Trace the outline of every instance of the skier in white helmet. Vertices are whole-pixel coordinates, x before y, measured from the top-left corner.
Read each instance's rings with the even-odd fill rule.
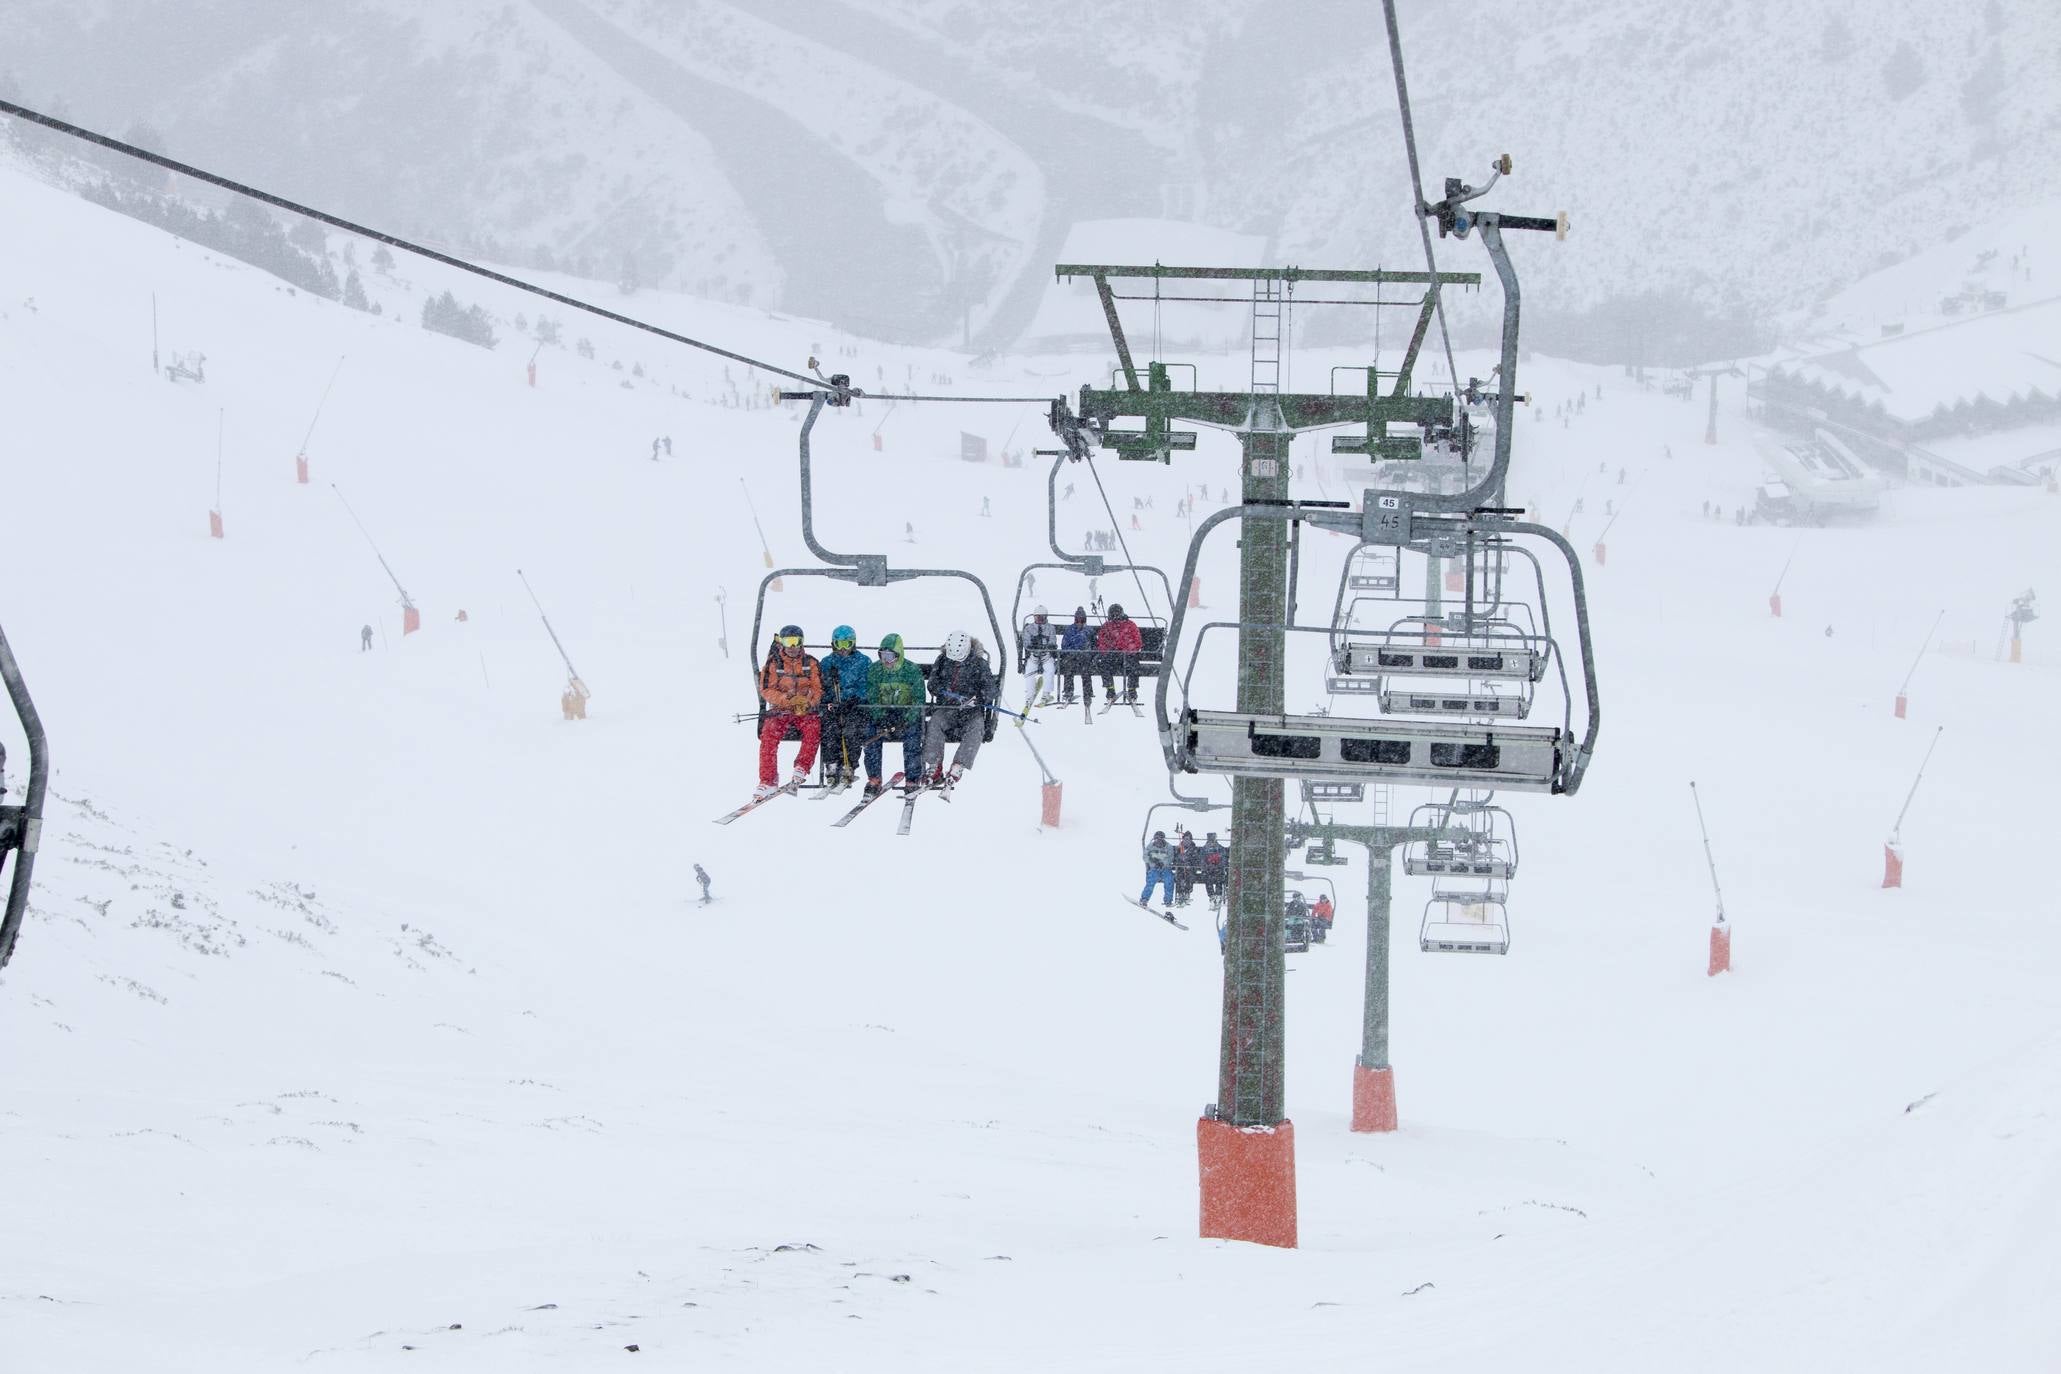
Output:
[[[998,686],[985,654],[976,640],[961,630],[948,635],[942,652],[927,672],[927,688],[933,704],[924,739],[922,771],[925,783],[956,783],[973,764],[988,729]],[[958,744],[950,770],[942,768],[946,743]]]
[[[1019,654],[1025,679],[1023,712],[1027,715],[1033,705],[1045,706],[1053,704],[1059,679],[1058,670],[1059,641],[1056,627],[1049,624],[1047,607],[1040,605],[1035,608],[1032,620],[1021,628]],[[1016,722],[1020,729],[1025,722],[1020,716]]]

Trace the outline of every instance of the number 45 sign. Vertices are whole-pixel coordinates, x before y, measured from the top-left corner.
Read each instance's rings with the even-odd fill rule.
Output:
[[[1405,546],[1411,539],[1411,511],[1400,496],[1380,493],[1371,489],[1366,492],[1363,504],[1363,542]]]

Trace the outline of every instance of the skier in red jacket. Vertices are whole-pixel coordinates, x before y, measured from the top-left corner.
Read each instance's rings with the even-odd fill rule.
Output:
[[[1137,659],[1143,647],[1141,631],[1135,623],[1126,617],[1120,605],[1112,603],[1108,608],[1105,622],[1097,634],[1096,647],[1101,656],[1102,682],[1105,694],[1105,708],[1116,699],[1113,676],[1120,671],[1126,681],[1122,699],[1125,704],[1136,705],[1139,682]]]

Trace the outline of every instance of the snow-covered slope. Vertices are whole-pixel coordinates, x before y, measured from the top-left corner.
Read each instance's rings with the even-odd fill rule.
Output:
[[[1382,25],[1361,0],[1098,5],[1083,1],[811,0],[638,5],[616,0],[460,0],[431,7],[370,0],[306,7],[18,0],[11,12],[8,93],[118,131],[145,125],[175,153],[319,202],[536,267],[567,263],[605,279],[632,259],[642,280],[844,320],[904,339],[954,338],[969,326],[997,347],[1027,328],[1055,248],[1076,221],[1169,215],[1271,239],[1281,260],[1315,264],[1417,263]],[[1573,216],[1561,272],[1536,286],[1541,321],[1630,292],[1681,292],[1707,309],[1754,317],[1798,307],[1970,225],[2061,192],[2055,72],[2061,70],[2061,16],[2043,0],[1948,6],[1904,0],[1684,6],[1655,0],[1541,0],[1516,17],[1497,7],[1402,6],[1428,190],[1450,175],[1479,181],[1498,152],[1516,155],[1512,205]]]
[[[726,830],[707,824],[750,785],[748,599],[764,567],[742,480],[780,563],[797,562],[792,413],[732,406],[719,360],[653,358],[656,382],[568,351],[524,385],[525,341],[487,351],[320,301],[11,173],[0,173],[0,410],[10,578],[0,611],[50,728],[58,794],[20,951],[0,983],[0,1363],[23,1370],[596,1368],[632,1346],[676,1363],[739,1369],[1447,1368],[2042,1367],[2061,1355],[2041,1301],[2057,1279],[2056,1125],[2040,1108],[2061,1069],[2046,969],[2061,940],[2023,865],[2043,842],[2056,654],[2035,627],[2022,666],[1990,658],[2004,600],[2061,572],[2060,501],[2037,492],[1934,492],[1865,530],[1781,531],[1702,520],[1699,502],[1741,503],[1758,474],[1748,445],[1700,446],[1703,407],[1626,393],[1605,373],[1542,361],[1522,379],[1542,412],[1586,390],[1578,420],[1524,420],[1511,495],[1590,545],[1622,504],[1591,582],[1606,694],[1602,750],[1580,797],[1516,802],[1525,855],[1506,960],[1420,957],[1409,934],[1425,884],[1399,878],[1394,1035],[1404,1129],[1380,1139],[1346,1131],[1363,936],[1356,855],[1334,943],[1293,959],[1288,1108],[1298,1127],[1303,1249],[1288,1253],[1195,1240],[1194,1119],[1214,1090],[1219,959],[1202,920],[1184,935],[1131,911],[1137,824],[1163,783],[1147,727],[1123,714],[1032,727],[1066,794],[1064,826],[1038,830],[1038,767],[1007,728],[951,803],[924,800],[905,840],[879,810],[840,832],[816,804],[784,799]],[[1044,547],[1043,471],[960,463],[958,431],[1028,447],[1035,409],[871,405],[821,422],[817,532],[829,546],[978,571],[1000,597]],[[1081,382],[1103,363],[890,353],[822,325],[652,298],[673,322],[781,362],[837,347],[856,376],[901,372],[1041,394]],[[964,588],[926,582],[873,592],[791,577],[767,614],[927,642],[981,614]],[[1118,515],[1150,493],[1131,547],[1171,565],[1187,536],[1170,511],[1182,482],[1231,483],[1231,454],[1211,437],[1178,471],[1100,465]],[[1701,785],[1737,933],[1733,976],[1702,977],[1709,900],[1684,782]],[[170,386],[146,366],[151,292],[209,358],[205,387]],[[1879,845],[1933,727],[1946,735],[1906,826],[1907,887],[1879,891]],[[525,568],[594,695],[587,722],[558,718],[563,669],[513,574]],[[329,483],[344,491],[425,616],[417,636]],[[1316,619],[1342,549],[1311,541],[1303,615]],[[1949,615],[1897,722],[1889,699],[1940,607]],[[345,362],[296,486],[292,460],[336,358]],[[1108,522],[1082,473],[1060,536]],[[1231,585],[1228,539],[1203,564],[1207,600]],[[207,539],[221,425],[224,541]],[[694,861],[713,872],[719,903],[690,905]],[[1054,574],[1035,595],[1060,610],[1081,597]],[[1792,552],[1779,621],[1764,596]]]

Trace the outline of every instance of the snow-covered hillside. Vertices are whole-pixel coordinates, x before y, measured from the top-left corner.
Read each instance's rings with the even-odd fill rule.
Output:
[[[1745,501],[1759,470],[1736,413],[1706,449],[1701,406],[1628,391],[1614,373],[1540,360],[1520,381],[1541,416],[1582,393],[1578,418],[1523,418],[1510,494],[1588,549],[1621,506],[1591,584],[1605,703],[1600,754],[1579,797],[1514,801],[1525,848],[1507,959],[1420,956],[1410,935],[1427,883],[1398,877],[1394,1039],[1403,1129],[1380,1138],[1347,1131],[1364,928],[1355,854],[1333,943],[1292,959],[1288,1107],[1298,1129],[1301,1250],[1197,1241],[1194,1119],[1215,1088],[1220,961],[1203,919],[1182,934],[1134,911],[1137,826],[1165,783],[1149,728],[1124,713],[1030,729],[1065,788],[1065,824],[1038,828],[1039,768],[1007,727],[950,803],[926,798],[906,839],[878,809],[844,831],[816,804],[785,798],[725,830],[708,824],[751,785],[749,602],[764,565],[747,490],[777,562],[799,563],[793,408],[745,408],[749,379],[595,326],[596,358],[552,349],[531,388],[526,338],[485,350],[396,322],[445,285],[511,315],[520,303],[401,262],[381,318],[326,302],[13,172],[0,170],[0,463],[10,574],[0,613],[48,724],[57,774],[32,911],[0,996],[0,1366],[19,1371],[595,1368],[637,1352],[682,1366],[745,1369],[1432,1369],[2045,1368],[2061,1356],[2044,1300],[2061,1278],[2057,1170],[2054,904],[2016,876],[2045,841],[2057,652],[2036,623],[2021,666],[1991,656],[2004,602],[2061,574],[2061,499],[2031,491],[1933,491],[1866,528],[1793,532],[1702,518]],[[962,429],[1016,449],[1043,439],[1037,408],[873,404],[821,421],[816,529],[828,545],[978,572],[1005,606],[1021,565],[1045,558],[1044,470],[960,462]],[[815,322],[643,293],[665,322],[784,364],[820,349],[855,375],[1045,396],[1103,373],[1107,360],[895,352]],[[982,617],[964,586],[920,581],[877,592],[791,577],[767,616],[929,643]],[[1170,511],[1184,483],[1231,484],[1234,452],[1210,435],[1177,467],[1098,465],[1137,553],[1176,566],[1188,535]],[[1734,974],[1703,977],[1710,900],[1685,782],[1700,784],[1736,932]],[[1880,846],[1934,726],[1945,736],[1905,827],[1906,887],[1880,891]],[[205,384],[169,384],[147,366],[152,293],[181,346],[207,352]],[[513,573],[521,567],[595,695],[584,723],[559,718],[563,668]],[[1311,538],[1302,615],[1322,620],[1343,545]],[[396,594],[329,484],[346,494],[425,620],[403,639]],[[1939,609],[1948,616],[1897,721],[1890,698]],[[1110,523],[1082,472],[1060,538]],[[1207,599],[1228,597],[1229,538],[1202,565]],[[336,360],[342,365],[296,483],[293,460]],[[1085,591],[1052,574],[1034,597],[1067,610]],[[713,873],[717,905],[691,905],[693,862]],[[1765,598],[1789,558],[1781,620]]]
[[[1360,0],[1212,0],[1111,7],[1079,0],[806,0],[640,5],[621,0],[456,0],[430,7],[378,0],[295,7],[13,0],[2,91],[116,132],[143,129],[170,152],[326,205],[536,268],[563,266],[813,314],[907,341],[976,335],[1004,348],[1028,326],[1059,242],[1080,221],[1169,215],[1269,239],[1279,259],[1318,266],[1417,261],[1382,24]],[[1499,152],[1515,155],[1525,207],[1574,219],[1561,270],[1534,288],[1540,322],[1631,292],[1681,292],[1705,309],[1755,318],[1812,304],[1862,275],[1989,217],[2061,194],[2054,73],[2061,68],[2061,11],[2041,0],[1676,4],[1658,0],[1541,0],[1516,15],[1498,6],[1402,6],[1429,191],[1448,175],[1479,181]]]

